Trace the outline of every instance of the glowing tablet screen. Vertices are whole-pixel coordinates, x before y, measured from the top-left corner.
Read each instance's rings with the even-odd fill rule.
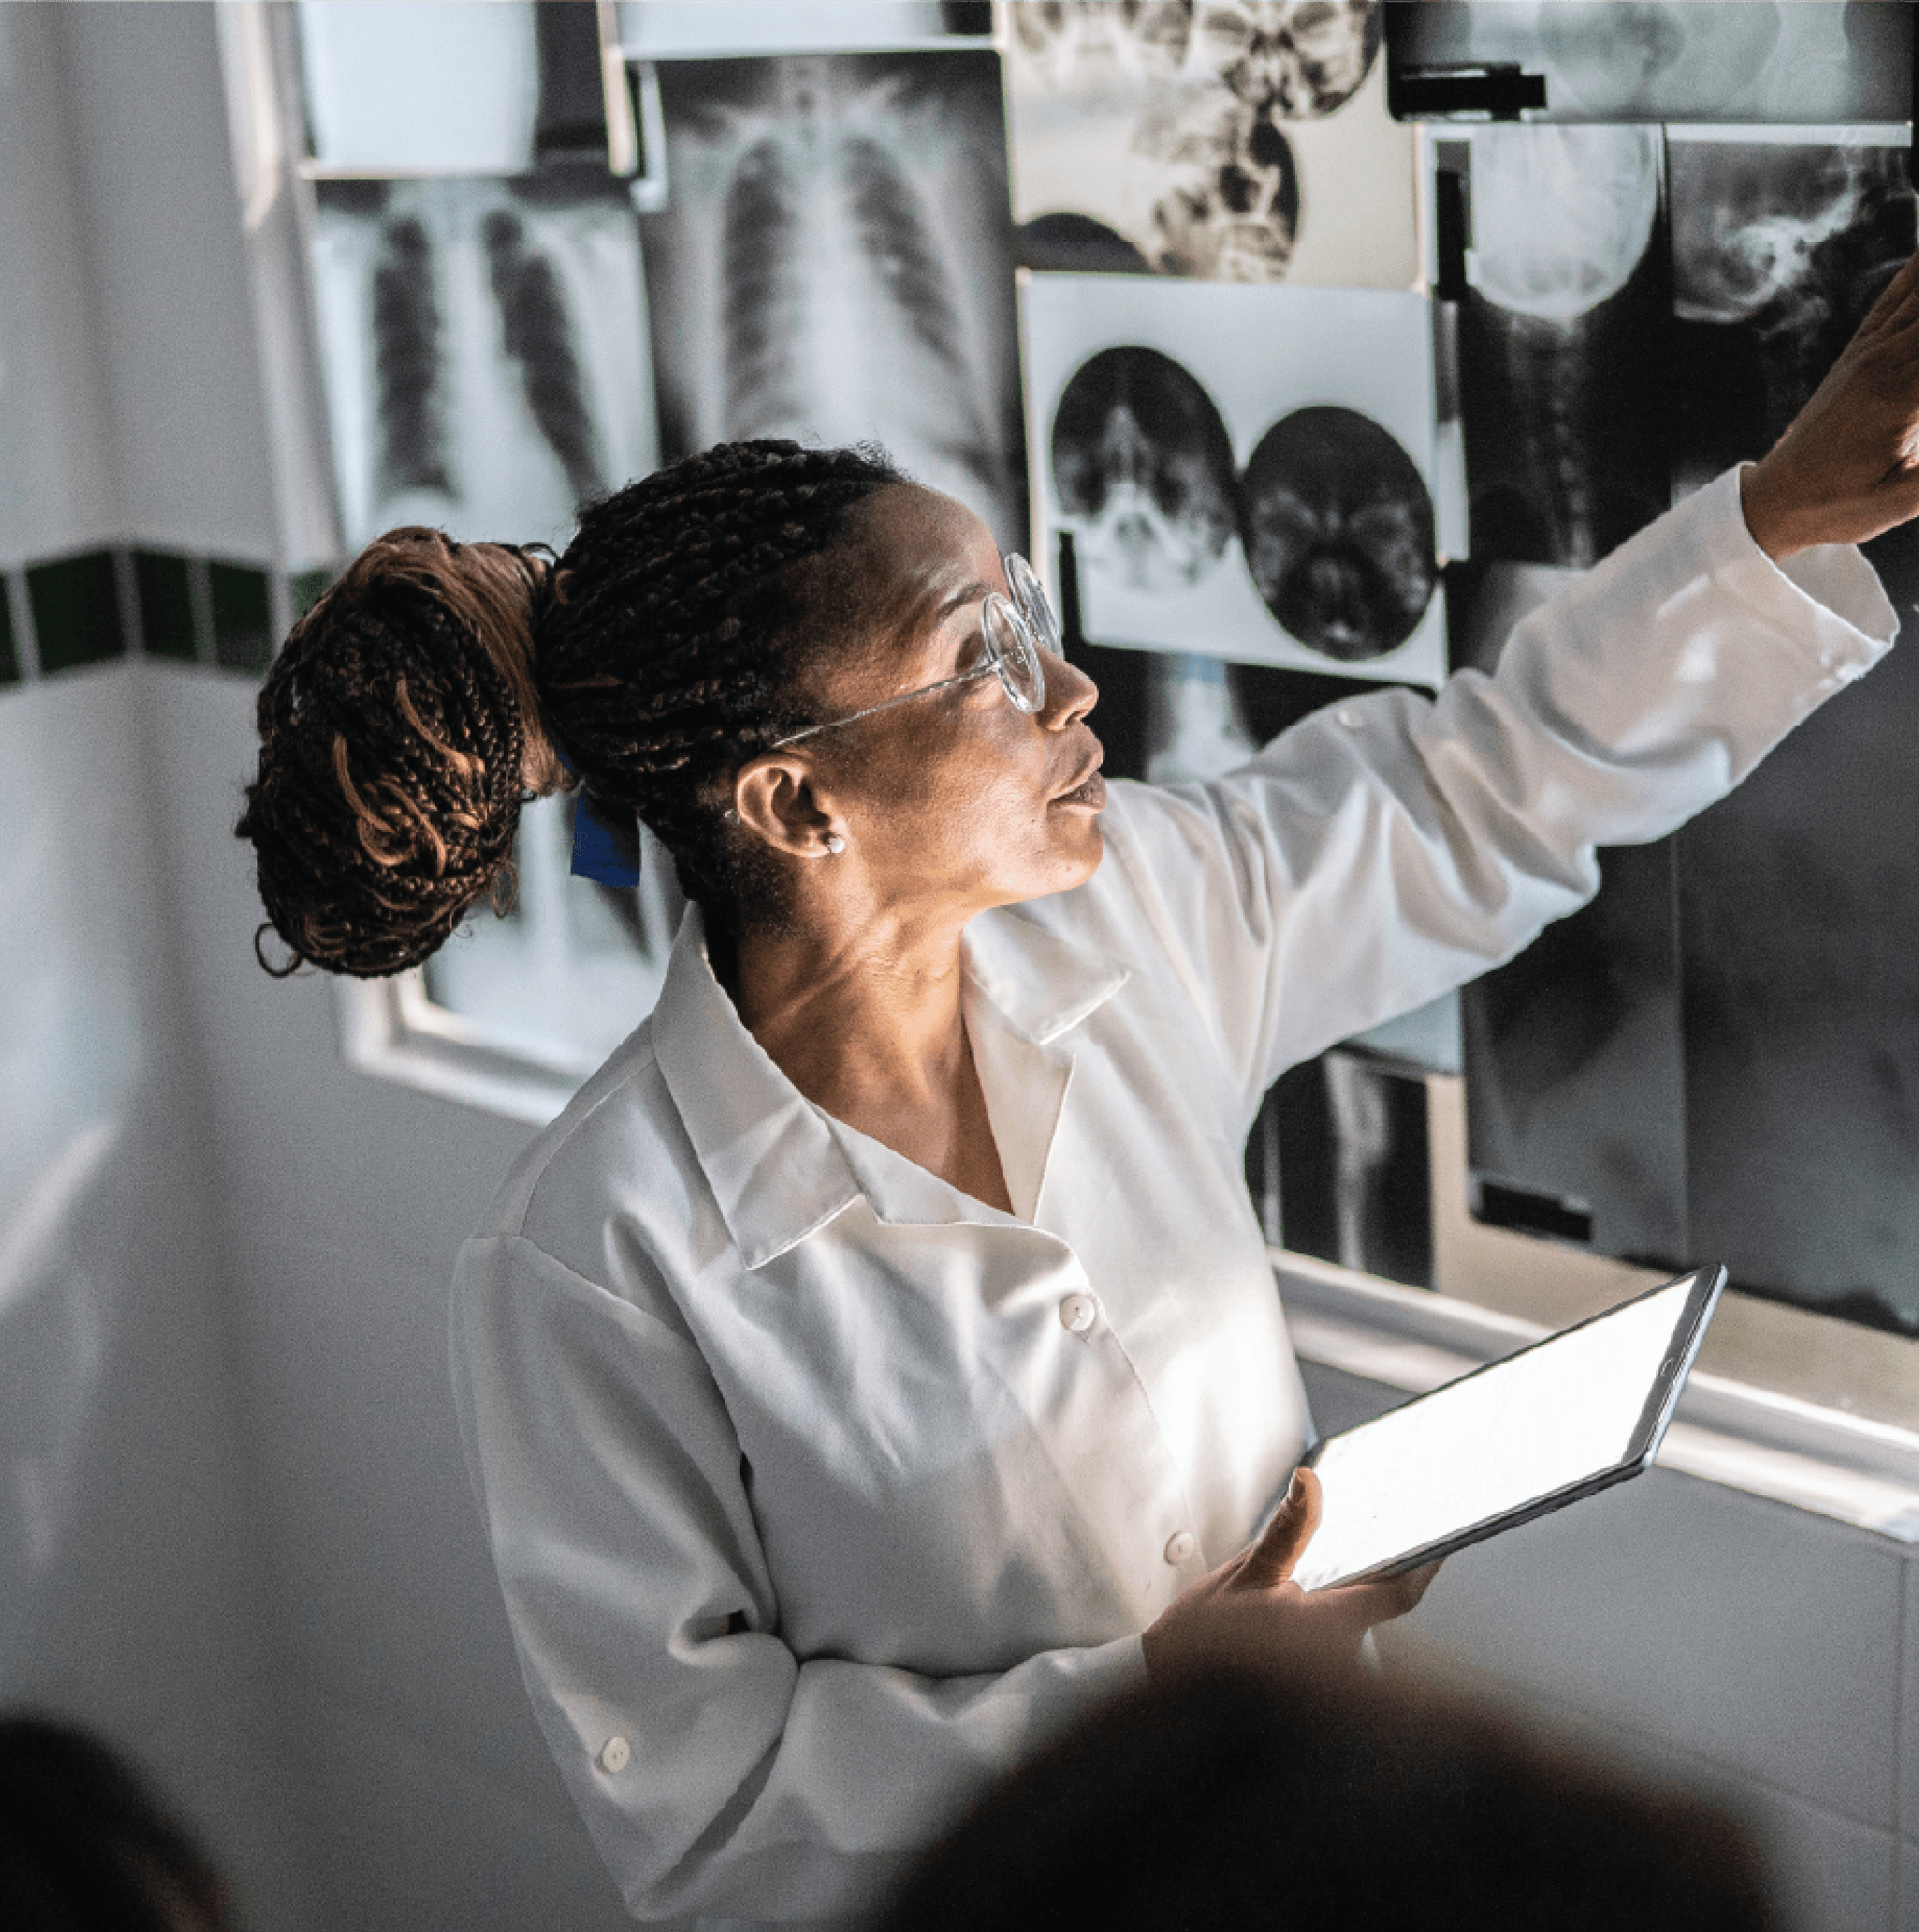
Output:
[[[1639,1471],[1655,1453],[1724,1280],[1722,1270],[1710,1269],[1674,1282],[1320,1443],[1311,1459],[1324,1487],[1324,1517],[1295,1575],[1309,1590],[1405,1564],[1417,1555],[1453,1550]]]

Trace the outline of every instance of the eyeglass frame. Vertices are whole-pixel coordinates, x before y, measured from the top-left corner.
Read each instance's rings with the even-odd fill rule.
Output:
[[[1002,567],[1016,596],[989,590],[982,603],[981,633],[985,660],[964,673],[911,690],[842,717],[806,727],[761,748],[762,753],[774,752],[818,734],[898,706],[919,697],[975,682],[990,676],[998,676],[1008,701],[1022,712],[1034,716],[1044,708],[1047,686],[1041,652],[1050,648],[1058,655],[1059,627],[1042,585],[1025,559],[1015,553],[1002,554]],[[1002,614],[1017,644],[1029,656],[1034,692],[1031,702],[1017,688],[1005,668],[1008,658],[995,643],[990,619]],[[1030,584],[1038,599],[1042,621],[1038,622],[1025,607],[1024,584]]]

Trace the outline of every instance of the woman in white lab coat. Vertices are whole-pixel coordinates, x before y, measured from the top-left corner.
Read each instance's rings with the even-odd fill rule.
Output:
[[[1854,543],[1919,511],[1919,268],[1908,267],[1779,447],[1675,510],[1518,628],[1494,678],[1462,674],[1433,700],[1387,690],[1307,719],[1226,780],[1167,790],[1101,782],[1090,681],[1059,656],[1039,588],[969,512],[859,453],[731,445],[672,466],[594,507],[552,571],[518,550],[403,532],[369,550],[290,638],[261,695],[262,764],[245,817],[271,922],[298,960],[375,974],[423,958],[503,875],[522,790],[581,782],[596,812],[638,813],[674,856],[691,902],[657,1008],[523,1156],[458,1264],[452,1357],[460,1420],[530,1695],[563,1774],[636,1915],[788,1924],[851,1918],[986,1781],[1111,1690],[1244,1644],[1344,1643],[1416,1594],[1402,1583],[1302,1598],[1283,1580],[1312,1521],[1310,1479],[1282,1502],[1310,1424],[1240,1156],[1260,1097],[1283,1068],[1483,971],[1595,889],[1594,847],[1659,836],[1736,784],[1785,731],[1884,651],[1896,621]]]

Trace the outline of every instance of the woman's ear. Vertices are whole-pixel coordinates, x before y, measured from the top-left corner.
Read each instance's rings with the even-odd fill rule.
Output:
[[[730,817],[772,849],[800,859],[818,856],[833,824],[833,815],[820,796],[816,774],[811,761],[802,756],[770,754],[749,761],[735,776]]]

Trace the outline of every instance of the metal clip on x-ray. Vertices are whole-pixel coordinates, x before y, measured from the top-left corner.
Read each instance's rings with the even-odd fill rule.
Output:
[[[1518,121],[1526,111],[1543,111],[1548,106],[1545,76],[1524,71],[1517,64],[1494,63],[1480,65],[1416,69],[1390,67],[1388,78],[1388,110],[1396,120],[1460,119],[1480,121]]]

